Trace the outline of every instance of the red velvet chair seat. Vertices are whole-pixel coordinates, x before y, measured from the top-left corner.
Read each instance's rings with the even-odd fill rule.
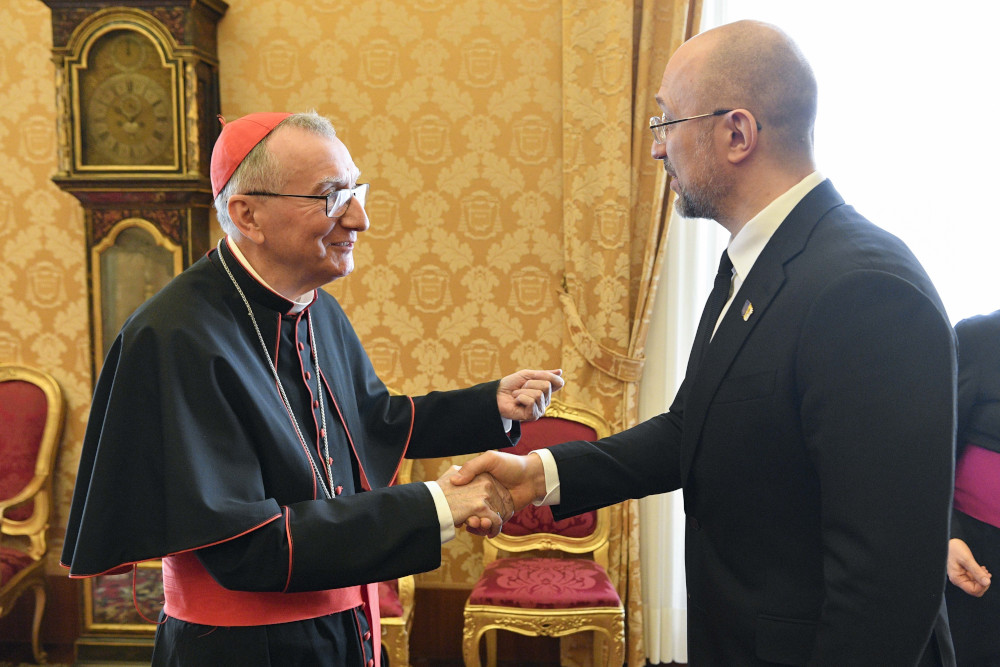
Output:
[[[6,583],[12,580],[14,576],[30,565],[34,564],[36,561],[30,557],[27,553],[18,549],[0,547],[0,583]]]
[[[608,607],[617,607],[621,605],[619,597],[603,567],[594,561],[578,559],[558,558],[507,558],[496,560],[486,565],[484,572],[471,592],[469,604],[474,605],[506,606],[537,609]]]
[[[390,582],[381,582],[378,584],[380,616],[383,618],[397,618],[403,616],[403,609],[397,591],[397,579]]]
[[[466,667],[481,667],[480,641],[486,639],[487,665],[497,665],[498,636],[512,632],[529,636],[563,637],[577,633],[593,634],[591,664],[606,667],[621,667],[625,659],[624,609],[616,589],[607,572],[611,516],[609,508],[602,508],[555,522],[550,507],[536,507],[530,504],[503,524],[500,534],[483,542],[484,571],[475,584],[464,609],[463,638],[463,659]],[[521,423],[521,439],[510,451],[521,456],[537,449],[572,440],[596,441],[610,434],[612,428],[602,416],[581,406],[572,406],[554,398],[544,416],[536,421]],[[584,664],[574,656],[565,655],[563,663]]]

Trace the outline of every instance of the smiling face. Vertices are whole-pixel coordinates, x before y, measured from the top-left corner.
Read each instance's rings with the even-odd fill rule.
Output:
[[[273,288],[290,298],[295,298],[352,272],[354,268],[353,252],[358,233],[368,229],[369,222],[364,208],[356,198],[352,200],[346,212],[339,218],[327,218],[324,200],[292,197],[249,197],[253,200],[254,217],[262,237],[259,249],[264,267],[255,267]],[[304,195],[325,195],[334,190],[355,187],[359,172],[343,143],[338,138],[322,136],[295,126],[277,128],[266,146],[280,165],[284,181],[279,193]]]

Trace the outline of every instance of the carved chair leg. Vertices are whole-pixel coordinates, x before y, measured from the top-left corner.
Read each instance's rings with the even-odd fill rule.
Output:
[[[44,583],[40,583],[34,586],[35,594],[35,604],[34,615],[32,625],[32,650],[35,661],[39,664],[45,664],[47,661],[47,654],[42,648],[40,641],[40,628],[46,602],[46,592]]]
[[[614,636],[609,632],[595,631],[594,636],[594,665],[604,665],[608,667],[622,667],[624,658],[619,659],[615,646]]]
[[[481,634],[477,625],[469,614],[466,613],[463,632],[463,641],[462,646],[464,667],[481,667],[479,652],[479,643]]]
[[[409,645],[408,636],[397,648],[398,659],[397,664],[401,667],[410,667]]]
[[[491,629],[485,633],[486,644],[487,648],[487,667],[497,667],[497,638],[499,630]]]
[[[608,664],[617,667],[622,667],[625,662],[624,624],[618,624],[613,631],[609,631],[606,641]]]

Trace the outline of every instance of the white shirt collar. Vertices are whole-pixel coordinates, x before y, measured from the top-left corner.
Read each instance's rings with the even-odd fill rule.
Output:
[[[813,189],[826,179],[818,171],[814,171],[769,204],[743,226],[741,230],[732,238],[728,247],[729,256],[734,266],[734,276],[737,282],[734,286],[733,294],[745,278],[768,242],[780,225],[800,201]]]

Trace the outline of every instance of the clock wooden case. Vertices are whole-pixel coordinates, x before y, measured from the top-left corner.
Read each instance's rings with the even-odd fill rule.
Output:
[[[105,0],[43,0],[52,10],[53,58],[56,68],[57,130],[59,140],[58,170],[53,182],[78,198],[83,206],[87,248],[94,376],[121,323],[138,305],[208,248],[212,200],[209,171],[211,149],[220,130],[216,26],[229,6],[220,0],[163,0],[122,3]]]
[[[209,248],[212,197],[209,174],[211,150],[220,130],[216,28],[229,6],[220,0],[139,0],[125,3],[106,0],[42,0],[52,12],[53,58],[56,68],[58,168],[53,181],[80,201],[84,215],[94,378],[122,323],[133,310]],[[127,659],[147,661],[155,624],[143,620],[142,614],[154,621],[162,602],[158,562],[142,564],[134,575],[85,579],[82,594],[83,633],[77,643],[78,655],[89,660]],[[137,590],[138,610],[132,604],[132,586]]]
[[[184,0],[123,3],[104,1],[43,0],[52,10],[53,57],[56,67],[59,150],[58,171],[52,180],[79,199],[84,209],[90,290],[93,367],[95,375],[118,328],[135,307],[208,248],[211,194],[208,175],[211,148],[219,133],[219,107],[216,26],[229,6],[219,0]]]

